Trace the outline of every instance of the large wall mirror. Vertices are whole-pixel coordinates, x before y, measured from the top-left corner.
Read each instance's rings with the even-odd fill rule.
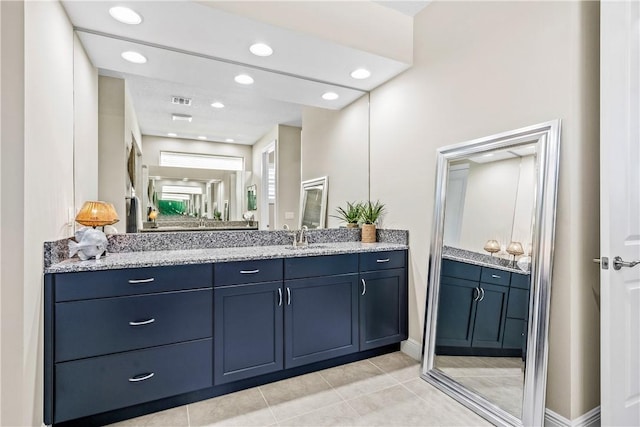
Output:
[[[422,376],[426,380],[497,425],[543,425],[546,381],[548,320],[558,175],[560,121],[558,120],[438,149],[434,221],[431,248]]]
[[[350,177],[343,173],[345,168],[335,160],[344,158],[341,138],[360,153],[368,152],[368,93],[342,81],[336,84],[320,79],[300,76],[288,69],[270,69],[270,59],[257,60],[250,55],[243,61],[222,59],[213,53],[203,54],[210,44],[205,35],[214,30],[207,28],[197,32],[176,31],[175,41],[151,31],[126,27],[108,18],[95,18],[105,14],[103,2],[64,2],[80,42],[99,71],[101,82],[107,78],[125,81],[126,96],[130,99],[141,137],[135,192],[116,181],[100,178],[99,196],[115,204],[121,220],[116,226],[120,232],[124,232],[126,198],[139,197],[145,221],[149,208],[161,210],[158,222],[172,212],[178,217],[211,220],[219,213],[222,219],[243,222],[249,214],[260,229],[269,230],[300,226],[300,187],[303,180],[316,176],[329,176],[342,192],[337,192],[323,212],[329,212],[346,200],[364,199],[370,190],[360,185],[368,182],[368,155],[350,161]],[[142,2],[137,5],[151,26],[174,13],[210,20],[221,15],[227,20],[242,19],[193,2],[178,5],[171,2],[158,2],[151,5]],[[161,155],[166,152],[199,154],[240,159],[240,167],[207,169],[191,166],[172,167],[161,162]],[[137,51],[147,59],[145,64],[124,61],[121,52]],[[238,84],[234,78],[241,74],[250,75],[255,82],[250,85]],[[130,138],[114,138],[110,143],[123,144],[122,153],[127,153]],[[114,171],[109,164],[103,165],[103,152],[100,148],[100,169]],[[109,92],[100,87],[100,102],[109,97]],[[249,201],[247,187],[253,188],[255,200]],[[326,135],[330,128],[339,129],[339,135]],[[325,93],[333,93],[336,98],[322,99]],[[133,119],[127,116],[124,120],[126,128]],[[288,55],[284,49],[273,55]],[[173,192],[162,191],[163,187],[172,188]],[[110,187],[112,191],[103,194],[103,189]],[[356,109],[359,113],[341,114]],[[272,144],[274,148],[269,152],[265,149]],[[120,160],[112,162],[119,167]]]

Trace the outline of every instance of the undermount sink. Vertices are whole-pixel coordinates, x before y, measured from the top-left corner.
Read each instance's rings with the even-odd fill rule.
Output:
[[[292,250],[304,250],[317,249],[321,249],[326,247],[325,245],[317,244],[310,244],[312,245],[302,246],[294,246],[290,245],[285,247],[285,249]]]

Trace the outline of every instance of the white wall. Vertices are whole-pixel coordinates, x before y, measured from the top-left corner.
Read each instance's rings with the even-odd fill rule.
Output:
[[[299,224],[299,215],[301,172],[301,129],[297,127],[279,125],[278,128],[278,135],[276,152],[277,156],[277,205],[276,222],[278,227],[282,228],[284,224],[288,225],[291,229],[296,229]],[[286,212],[293,213],[293,218],[286,219]]]
[[[32,399],[26,400],[25,395],[24,373],[22,368],[24,361],[24,336],[22,328],[24,324],[24,295],[23,291],[24,277],[24,228],[25,220],[23,211],[24,195],[24,82],[24,7],[22,2],[0,2],[0,54],[2,65],[0,72],[0,122],[0,232],[0,377],[0,399],[2,403],[0,414],[0,425],[20,425],[25,423],[25,408],[31,408]],[[35,365],[29,368],[36,369]]]
[[[76,50],[80,62],[74,65],[74,37],[72,28],[61,5],[56,2],[2,2],[2,131],[1,159],[2,177],[0,192],[2,197],[1,214],[2,285],[1,384],[2,409],[0,420],[1,425],[40,425],[42,421],[42,301],[42,242],[68,236],[71,230],[67,215],[75,210],[74,189],[74,66],[79,74],[95,72],[85,67],[86,57]],[[92,76],[79,76],[81,81],[90,81]],[[75,98],[82,103],[91,101]]]
[[[533,156],[483,163],[470,162],[463,211],[463,216],[459,243],[454,246],[480,253],[485,253],[483,248],[487,240],[495,239],[505,248],[512,241],[521,242],[525,251],[531,242],[531,226],[535,185],[533,178]]]
[[[302,126],[302,168],[301,177],[303,181],[328,175],[328,186],[327,227],[334,228],[345,224],[332,216],[338,206],[345,206],[346,202],[367,201],[369,193],[369,97],[365,95],[342,110],[337,111],[308,107],[303,108]],[[396,142],[394,137],[386,143],[393,147]],[[401,165],[388,163],[386,168],[401,167]]]
[[[559,199],[552,292],[547,407],[571,420],[599,405],[599,348],[597,295],[598,271],[591,261],[598,253],[598,145],[598,2],[477,2],[435,2],[415,17],[414,25],[414,67],[371,93],[371,196],[388,204],[384,227],[410,229],[410,339],[421,341],[426,296],[427,266],[434,195],[435,148],[558,118],[563,120]]]

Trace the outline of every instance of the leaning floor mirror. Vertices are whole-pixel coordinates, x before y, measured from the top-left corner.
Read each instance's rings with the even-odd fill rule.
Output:
[[[422,373],[421,377],[496,425],[539,426],[544,424],[547,354],[547,340],[559,162],[560,120],[548,122],[438,149],[434,220],[430,254]]]

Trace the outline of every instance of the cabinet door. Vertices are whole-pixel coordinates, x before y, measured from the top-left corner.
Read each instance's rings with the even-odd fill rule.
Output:
[[[475,299],[479,297],[478,289],[479,285],[478,282],[442,276],[439,294],[438,317],[436,339],[436,346],[443,346],[471,347],[472,339],[476,309]]]
[[[360,275],[361,283],[359,311],[360,325],[360,351],[399,342],[407,338],[407,289],[406,268],[364,273]]]
[[[348,354],[358,351],[358,274],[348,274],[344,275],[312,278],[285,281],[285,367],[289,368]]]
[[[483,291],[480,298],[476,303],[477,306],[473,331],[472,347],[491,348],[501,348],[504,332],[504,327],[506,315],[507,299],[509,288],[503,286],[480,283],[480,286]]]
[[[217,385],[272,372],[283,369],[283,313],[282,282],[269,282],[257,284],[219,288],[214,290],[214,383]]]

